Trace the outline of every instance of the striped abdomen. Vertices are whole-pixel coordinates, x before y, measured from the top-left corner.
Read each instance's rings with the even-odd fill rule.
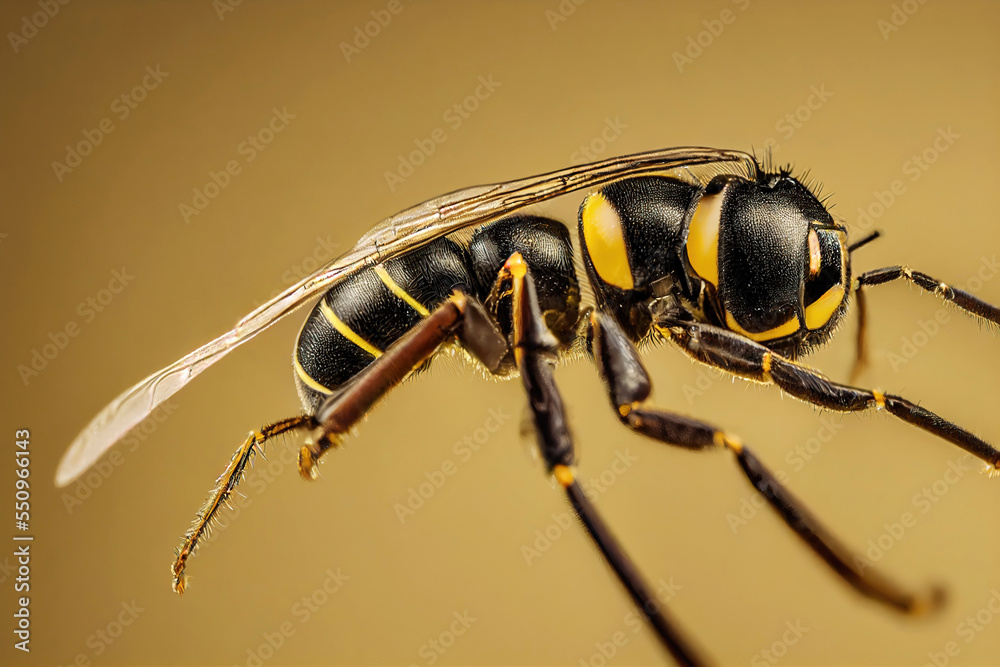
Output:
[[[514,217],[478,227],[467,246],[447,236],[354,275],[330,289],[312,311],[299,334],[294,357],[296,384],[304,407],[312,414],[321,401],[366,367],[459,287],[485,302],[504,262],[514,252],[521,252],[534,274],[541,304],[555,333],[567,343],[571,340],[577,317],[579,296],[568,230],[557,221],[536,217]],[[504,298],[495,306],[500,329],[509,337],[509,306]]]

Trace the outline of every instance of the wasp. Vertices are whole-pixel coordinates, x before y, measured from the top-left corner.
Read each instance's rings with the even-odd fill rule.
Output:
[[[312,435],[299,449],[299,471],[307,479],[315,478],[318,459],[341,441],[387,393],[446,349],[457,350],[490,375],[522,378],[541,459],[588,533],[665,648],[681,664],[704,664],[704,655],[666,611],[577,481],[574,442],[552,369],[558,359],[580,352],[592,359],[606,387],[612,410],[625,427],[659,442],[692,450],[724,449],[732,453],[748,480],[793,531],[855,591],[900,612],[921,613],[941,604],[941,590],[913,592],[871,568],[860,568],[847,545],[831,533],[734,433],[651,404],[651,381],[636,348],[647,341],[667,341],[696,361],[749,381],[770,384],[809,404],[840,412],[879,410],[949,442],[985,462],[991,474],[1000,470],[1000,451],[967,430],[901,396],[835,382],[799,360],[831,338],[853,298],[860,313],[854,378],[867,360],[865,290],[897,280],[907,281],[989,323],[1000,324],[1000,310],[967,292],[903,265],[852,274],[851,255],[879,233],[849,243],[847,227],[834,219],[816,193],[785,169],[771,170],[744,152],[685,146],[620,157],[519,180],[461,190],[423,203],[384,220],[345,254],[246,316],[230,331],[128,389],[99,413],[70,446],[58,467],[56,483],[62,487],[77,478],[133,426],[209,366],[315,296],[323,293],[299,333],[293,356],[294,377],[304,412],[251,432],[233,456],[179,548],[172,569],[174,591],[184,592],[186,562],[266,441],[286,432],[305,431]],[[555,220],[525,213],[525,207],[586,189],[578,219],[579,261],[566,226]],[[583,304],[581,282],[587,282],[595,303]]]

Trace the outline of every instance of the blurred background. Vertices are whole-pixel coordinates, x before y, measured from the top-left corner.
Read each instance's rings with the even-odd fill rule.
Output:
[[[31,654],[13,650],[10,632],[0,652],[3,664],[564,664],[662,664],[668,660],[546,478],[521,430],[524,403],[519,384],[487,382],[449,360],[395,392],[344,448],[325,457],[320,481],[305,484],[294,470],[295,438],[269,448],[212,539],[190,563],[190,590],[182,599],[170,591],[171,552],[246,431],[300,410],[288,361],[304,310],[230,356],[169,402],[83,480],[61,490],[52,485],[57,460],[82,427],[118,392],[226,330],[251,309],[342,251],[381,218],[444,192],[653,148],[694,144],[773,153],[775,161],[809,172],[856,235],[878,227],[886,236],[855,255],[858,271],[902,262],[1000,303],[997,212],[1000,7],[991,2],[571,2],[196,2],[72,3],[4,2],[0,18],[9,45],[3,56],[4,221],[0,230],[3,325],[3,497],[12,499],[14,431],[30,428],[32,456]],[[836,533],[882,570],[912,588],[941,582],[950,592],[946,609],[925,619],[900,618],[850,591],[755,498],[735,463],[723,452],[696,454],[651,443],[620,428],[593,369],[583,361],[557,369],[580,448],[581,476],[592,481],[599,507],[691,638],[719,664],[989,664],[1000,654],[1000,562],[1000,487],[954,447],[885,416],[827,415],[767,388],[721,379],[667,347],[646,351],[657,403],[738,432]],[[995,333],[903,283],[870,293],[872,364],[860,382],[904,395],[999,443],[1000,345]],[[852,360],[855,316],[811,362],[843,382]],[[14,611],[12,546],[0,555],[5,618]],[[574,225],[581,194],[538,208]]]

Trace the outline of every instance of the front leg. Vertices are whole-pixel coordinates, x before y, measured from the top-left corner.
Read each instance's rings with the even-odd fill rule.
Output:
[[[972,433],[928,410],[898,395],[887,394],[875,389],[864,389],[833,382],[814,369],[792,361],[772,351],[765,346],[725,329],[702,323],[662,317],[656,326],[659,332],[677,344],[681,350],[697,360],[729,373],[760,382],[775,384],[790,395],[817,406],[841,412],[856,412],[870,409],[885,410],[899,419],[954,444],[987,463],[993,475],[1000,469],[1000,451]]]

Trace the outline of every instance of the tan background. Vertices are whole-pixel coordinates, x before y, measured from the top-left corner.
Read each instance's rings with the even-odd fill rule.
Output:
[[[849,224],[898,178],[906,189],[877,221],[888,237],[857,255],[860,270],[904,261],[956,284],[968,280],[1000,246],[997,216],[1000,9],[988,2],[927,3],[885,39],[877,22],[891,20],[893,3],[556,3],[409,2],[349,64],[340,48],[387,3],[243,3],[221,16],[208,0],[195,3],[70,3],[15,52],[8,42],[3,55],[4,236],[0,245],[4,323],[2,498],[8,503],[14,429],[31,428],[33,457],[32,655],[14,652],[6,629],[0,661],[6,664],[240,664],[286,621],[295,632],[265,664],[431,664],[425,645],[465,610],[477,620],[437,664],[602,664],[596,645],[627,632],[614,664],[657,664],[666,660],[647,629],[631,632],[628,601],[576,526],[529,566],[521,554],[566,506],[542,475],[519,431],[523,403],[517,382],[497,386],[448,363],[401,390],[365,424],[357,441],[324,460],[322,481],[306,485],[272,448],[273,481],[244,488],[250,503],[191,564],[192,588],[182,600],[170,592],[168,566],[179,536],[245,431],[298,410],[288,356],[303,315],[294,316],[208,372],[173,401],[177,409],[70,512],[52,481],[57,460],[79,429],[120,390],[220,333],[274,291],[327,239],[342,251],[381,217],[448,190],[566,167],[612,120],[627,126],[599,157],[677,145],[707,145],[747,150],[777,141],[776,159],[810,169]],[[884,416],[832,417],[837,433],[799,472],[784,457],[820,432],[819,413],[770,389],[716,381],[699,397],[690,392],[705,372],[668,348],[647,352],[660,404],[720,423],[743,436],[839,534],[861,550],[908,510],[917,520],[878,563],[904,583],[946,582],[951,603],[939,617],[915,621],[899,618],[848,591],[766,510],[734,534],[725,520],[751,493],[735,465],[723,453],[697,455],[645,442],[618,427],[592,369],[580,362],[558,371],[580,442],[583,477],[598,478],[625,451],[639,459],[599,496],[599,505],[648,576],[682,586],[670,606],[691,636],[721,664],[769,664],[762,655],[796,620],[810,630],[782,657],[782,664],[921,664],[951,640],[961,649],[949,664],[986,664],[1000,657],[1000,617],[967,644],[957,625],[983,608],[1000,584],[1000,481],[967,473],[924,515],[912,497],[943,477],[960,451]],[[863,382],[901,393],[999,442],[1000,344],[992,333],[956,313],[910,361],[894,369],[893,357],[942,306],[917,290],[894,284],[872,294],[873,364]],[[402,527],[392,507],[449,459],[459,471]],[[383,174],[439,126],[448,137],[415,173],[390,192]],[[232,159],[243,171],[188,225],[178,208]],[[60,183],[51,166],[105,117],[116,129]],[[71,321],[80,333],[25,387],[16,370]],[[170,75],[123,120],[110,105],[156,65]],[[274,107],[296,115],[251,164],[237,147],[268,123]],[[136,278],[89,323],[77,309],[123,267]],[[837,340],[811,361],[843,380],[852,354],[853,318]],[[351,579],[304,623],[292,606],[321,586],[330,567]],[[735,18],[681,73],[672,59],[726,10]],[[915,183],[903,164],[932,145],[940,127],[960,136]],[[442,114],[474,92],[480,75],[501,84],[456,130]],[[492,409],[511,416],[468,462],[452,446],[485,425]],[[144,610],[109,646],[96,637],[132,600]],[[3,3],[0,28],[17,33],[38,4]],[[813,86],[832,95],[789,135],[786,116],[808,102]],[[542,209],[573,222],[579,197]],[[10,574],[5,574],[3,618],[13,611]],[[1000,280],[993,279],[979,293],[1000,303]]]

